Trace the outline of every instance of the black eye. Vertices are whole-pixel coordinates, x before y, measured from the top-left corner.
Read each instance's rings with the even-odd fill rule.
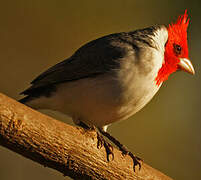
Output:
[[[177,44],[173,44],[175,54],[178,55],[180,55],[182,50],[182,47],[181,46]]]

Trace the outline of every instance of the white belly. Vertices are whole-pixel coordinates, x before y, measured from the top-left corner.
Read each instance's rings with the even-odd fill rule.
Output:
[[[31,106],[35,106],[35,108],[41,108],[50,109],[54,110],[59,111],[72,117],[74,121],[81,120],[87,124],[91,124],[100,127],[113,123],[113,122],[126,119],[140,110],[143,106],[147,104],[157,91],[158,87],[154,83],[154,82],[141,84],[139,79],[134,83],[129,85],[129,89],[123,89],[119,84],[119,82],[106,76],[97,76],[99,77],[78,80],[73,82],[65,83],[58,85],[57,92],[51,97],[42,97],[33,101]],[[33,104],[39,104],[39,107],[37,107]]]

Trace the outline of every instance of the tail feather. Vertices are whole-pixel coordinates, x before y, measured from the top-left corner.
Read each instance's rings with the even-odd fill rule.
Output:
[[[56,91],[56,86],[54,85],[49,85],[49,86],[34,88],[29,88],[23,92],[21,93],[19,93],[24,95],[26,96],[19,100],[18,100],[19,102],[24,104],[34,109],[41,109],[45,108],[43,106],[44,103],[43,100],[41,102],[41,96],[42,98],[42,99],[46,98],[51,97],[52,93]]]
[[[25,104],[29,102],[29,101],[33,99],[31,96],[27,96],[17,101],[23,104]]]

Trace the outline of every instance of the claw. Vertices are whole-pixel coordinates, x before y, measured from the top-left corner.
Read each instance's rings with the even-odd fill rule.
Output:
[[[138,157],[133,155],[132,152],[128,152],[128,155],[132,158],[133,162],[133,169],[135,173],[135,166],[137,166],[138,164],[139,168],[140,171],[141,167],[141,163],[138,161],[142,160]]]
[[[113,146],[105,141],[104,144],[105,149],[107,154],[107,159],[108,163],[110,160],[110,156],[111,154],[112,158],[111,160],[115,160],[114,159]]]
[[[98,140],[97,144],[97,148],[100,149],[101,149],[104,144],[104,140],[102,136],[98,133],[97,134],[97,140]]]
[[[114,143],[119,149],[122,153],[123,156],[128,155],[132,158],[133,162],[133,169],[135,173],[135,166],[139,165],[137,166],[139,166],[139,171],[141,168],[141,163],[138,161],[141,161],[141,158],[138,157],[133,155],[132,152],[128,151],[128,149],[116,139],[107,132],[100,128],[99,129],[99,130],[101,133],[102,134]],[[107,154],[107,159],[109,162],[109,155],[112,154],[112,159],[114,159],[114,155],[112,151],[113,151],[113,147],[110,145],[107,144],[107,146],[105,146],[105,143],[108,143],[104,141],[104,146],[106,150]],[[109,149],[110,146],[112,147],[112,150]]]
[[[142,161],[141,158],[140,158],[136,156],[132,154],[134,153],[131,152],[122,144],[108,133],[104,131],[101,129],[99,129],[99,131],[116,145],[122,153],[123,156],[128,155],[132,158],[133,162],[133,169],[135,173],[135,167],[138,166],[139,166],[139,171],[141,168],[141,163],[138,161]],[[104,139],[97,131],[97,137],[98,141],[97,146],[99,149],[104,145],[107,155],[107,161],[110,161],[110,155],[112,155],[112,160],[114,159],[113,146],[106,141]]]
[[[100,149],[104,146],[105,150],[106,150],[107,160],[108,161],[110,161],[110,154],[112,157],[111,161],[112,160],[114,159],[113,146],[106,141],[105,140],[97,131],[97,137],[98,141],[97,144],[97,148]]]

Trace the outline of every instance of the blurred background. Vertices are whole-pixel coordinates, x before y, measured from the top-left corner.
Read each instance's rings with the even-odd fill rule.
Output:
[[[200,64],[201,60],[200,56],[201,48],[201,1],[197,0],[186,1],[172,0],[165,1],[157,0],[148,1],[142,0],[104,0],[100,1],[88,0],[83,1],[63,0],[56,1],[50,0],[41,1],[41,0],[9,0],[5,1],[1,1],[0,12],[0,91],[13,98],[20,99],[18,93],[28,87],[30,81],[49,67],[70,56],[82,45],[89,41],[108,34],[117,32],[134,30],[156,24],[167,24],[173,22],[177,19],[178,15],[183,14],[187,8],[190,19],[190,25],[188,31],[189,46],[190,58],[194,65],[196,71],[196,75],[192,76],[186,73],[180,72],[170,76],[169,80],[165,82],[159,92],[150,103],[133,117],[128,120],[114,124],[108,129],[112,134],[150,165],[171,177],[178,180],[201,180],[201,79]],[[32,180],[39,179],[60,180],[69,179],[56,171],[42,166],[4,148],[0,146],[0,179],[3,180]],[[67,120],[60,114],[46,111],[44,112],[66,122],[71,124],[71,121]]]

